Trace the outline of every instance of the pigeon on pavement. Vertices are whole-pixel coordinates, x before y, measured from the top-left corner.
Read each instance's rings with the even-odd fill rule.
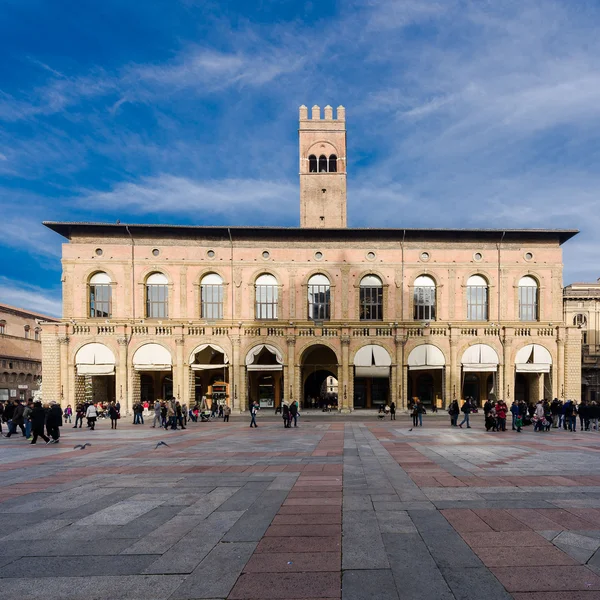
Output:
[[[155,447],[156,450],[159,446],[164,446],[171,447],[168,444],[163,441],[159,441]]]

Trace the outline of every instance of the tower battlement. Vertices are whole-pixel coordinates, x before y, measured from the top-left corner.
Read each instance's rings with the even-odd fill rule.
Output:
[[[308,107],[304,105],[299,107],[299,117],[300,121],[318,121],[322,120],[329,121],[345,121],[345,107],[341,105],[336,108],[336,118],[333,117],[333,108],[329,105],[325,106],[323,110],[323,119],[321,119],[321,108],[317,105],[312,105],[310,118],[308,112]]]

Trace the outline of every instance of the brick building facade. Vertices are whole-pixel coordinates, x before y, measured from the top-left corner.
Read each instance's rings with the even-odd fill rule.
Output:
[[[311,406],[326,393],[328,377],[337,379],[339,410],[376,406],[392,400],[403,409],[411,397],[419,396],[426,405],[446,406],[453,398],[470,396],[482,404],[491,392],[510,401],[515,397],[533,401],[541,397],[580,397],[580,330],[563,321],[562,244],[577,233],[571,230],[362,229],[346,227],[346,133],[344,108],[325,108],[323,120],[318,107],[300,109],[300,228],[264,228],[72,223],[45,223],[69,241],[63,247],[63,321],[43,326],[43,347],[46,382],[65,404],[84,399],[117,399],[130,410],[134,402],[173,395],[188,404],[206,395],[208,401],[229,402],[234,410],[244,411],[254,399],[267,408],[289,399]]]
[[[24,400],[29,400],[38,389],[42,378],[42,350],[41,337],[42,331],[41,322],[53,321],[52,317],[0,303],[0,403],[20,398]]]

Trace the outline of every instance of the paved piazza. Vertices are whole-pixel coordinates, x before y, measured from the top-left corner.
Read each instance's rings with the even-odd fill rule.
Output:
[[[264,599],[501,600],[598,600],[600,593],[600,435],[594,432],[484,433],[480,417],[471,430],[451,430],[444,415],[426,418],[424,429],[411,430],[407,418],[381,423],[372,415],[340,417],[303,416],[299,429],[284,430],[280,419],[260,417],[258,429],[249,429],[247,420],[237,416],[231,423],[198,423],[179,433],[123,424],[115,433],[104,420],[94,432],[64,426],[60,446],[29,445],[20,438],[0,439],[0,599],[119,600]],[[73,445],[90,440],[92,447],[74,450]],[[161,439],[170,445],[155,449]]]

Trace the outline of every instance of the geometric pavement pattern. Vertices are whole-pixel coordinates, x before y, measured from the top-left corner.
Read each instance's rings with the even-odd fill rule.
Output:
[[[262,599],[500,600],[598,600],[600,596],[600,434],[596,432],[484,432],[481,418],[472,418],[472,430],[451,429],[445,416],[430,417],[423,428],[411,428],[406,417],[381,423],[371,415],[334,416],[302,415],[297,429],[283,429],[280,419],[259,415],[259,427],[251,430],[245,417],[232,418],[232,422],[191,423],[186,431],[172,432],[121,422],[115,432],[103,420],[94,432],[63,426],[61,444],[33,448],[18,436],[0,440],[0,599],[129,600]],[[72,447],[86,440],[93,444],[82,451]],[[155,449],[161,439],[170,445]]]

